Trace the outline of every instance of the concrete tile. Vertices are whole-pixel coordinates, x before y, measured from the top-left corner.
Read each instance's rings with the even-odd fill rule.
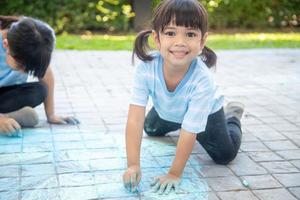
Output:
[[[59,193],[60,195],[61,200],[67,200],[71,199],[74,200],[91,199],[97,199],[98,197],[97,188],[94,186],[83,186],[79,187],[69,187],[61,188]]]
[[[216,177],[231,176],[233,175],[232,171],[226,166],[218,165],[204,165],[199,171],[203,177]]]
[[[287,161],[274,161],[272,162],[261,162],[260,164],[265,168],[271,173],[287,173],[298,172],[300,171],[289,162]]]
[[[299,183],[300,177],[300,173],[290,173],[288,174],[274,174],[274,177],[281,183],[286,187],[293,187],[300,186],[300,181]]]
[[[4,192],[0,192],[0,197],[1,199],[10,200],[14,200],[18,199],[19,196],[21,192],[9,191],[8,192],[6,191]]]
[[[256,142],[246,142],[242,143],[241,147],[240,147],[242,151],[246,152],[251,151],[269,151],[269,150],[263,143],[259,141],[254,141]]]
[[[228,166],[235,174],[239,176],[246,175],[253,175],[266,174],[267,172],[266,170],[259,165],[253,161],[247,156],[244,154],[241,153],[237,155],[237,156]]]
[[[289,161],[300,170],[300,160],[292,160],[294,161]]]
[[[253,159],[255,162],[268,161],[280,161],[284,159],[282,158],[273,152],[247,152],[247,156],[248,154],[252,160]]]
[[[292,196],[290,192],[285,189],[281,188],[277,189],[273,189],[261,190],[253,190],[254,193],[258,198],[266,200],[283,200],[281,199],[290,200],[295,200],[297,199],[293,196]]]
[[[292,187],[294,188],[289,188],[289,190],[296,198],[300,199],[300,187]]]
[[[59,191],[59,189],[57,188],[48,188],[46,189],[38,189],[28,190],[22,191],[21,195],[21,199],[24,200],[42,199],[46,197],[47,198],[53,200],[60,200]]]
[[[40,176],[25,177],[21,177],[20,182],[21,180],[20,189],[23,190],[27,190],[42,189],[57,188],[58,186],[58,184],[57,177],[53,175],[38,175]]]
[[[60,186],[66,187],[81,186],[91,185],[95,184],[94,180],[91,174],[87,173],[69,173],[67,174],[62,174],[58,175],[58,179],[59,179]]]
[[[218,194],[222,200],[239,200],[241,199],[246,200],[258,200],[258,198],[249,191],[235,191],[231,192],[218,192]]]
[[[1,178],[0,181],[0,191],[7,191],[14,190],[14,188],[18,188],[19,180],[16,176],[15,178]]]
[[[249,186],[249,188],[254,189],[260,189],[277,188],[282,187],[282,185],[275,179],[270,175],[257,175],[255,176],[243,176],[242,178],[248,182]]]
[[[244,188],[240,180],[234,176],[227,176],[227,177],[209,178],[207,178],[208,183],[210,187],[212,187],[213,190],[218,191],[222,191],[239,190],[243,190]]]
[[[291,160],[300,159],[300,150],[286,150],[282,151],[277,151],[275,152],[284,158],[284,159]]]
[[[24,176],[31,176],[48,175],[55,175],[55,166],[51,163],[44,163],[46,164],[41,164],[25,165],[21,165],[21,175]]]
[[[58,174],[71,173],[85,172],[89,172],[91,171],[90,168],[89,161],[67,161],[65,162],[58,162],[56,165],[56,169]]]
[[[256,131],[251,132],[251,133],[262,141],[267,141],[282,140],[286,139],[286,137],[280,133],[275,130],[261,131],[260,131],[259,127],[256,127],[255,129]]]
[[[208,200],[219,200],[219,199],[215,193],[213,192],[209,192],[208,195]]]
[[[26,153],[29,152],[49,152],[53,151],[53,145],[51,141],[51,143],[49,142],[42,142],[40,143],[25,143],[23,144],[23,148],[22,152]]]
[[[8,166],[0,166],[0,171],[2,172],[6,172],[4,173],[0,173],[0,178],[18,177],[19,175],[19,169],[20,169],[19,165],[10,165]]]
[[[283,150],[300,149],[290,141],[288,140],[284,140],[282,141],[272,141],[264,142],[265,145],[273,151],[279,150]]]

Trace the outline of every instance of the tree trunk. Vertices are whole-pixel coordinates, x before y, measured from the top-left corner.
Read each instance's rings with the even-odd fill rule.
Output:
[[[150,0],[132,0],[133,10],[134,11],[136,16],[134,18],[134,29],[137,31],[139,31],[147,27],[149,27],[150,21],[152,14],[152,1]]]

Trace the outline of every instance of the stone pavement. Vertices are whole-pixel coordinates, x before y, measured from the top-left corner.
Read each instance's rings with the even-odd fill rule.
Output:
[[[166,172],[171,164],[175,151],[178,132],[172,132],[169,136],[154,139],[144,136],[142,146],[141,161],[143,177],[138,193],[132,194],[124,190],[121,177],[126,165],[124,134],[131,84],[135,68],[131,64],[131,53],[126,51],[116,52],[86,51],[56,51],[52,63],[56,79],[56,114],[77,116],[82,124],[76,126],[47,125],[41,105],[37,109],[41,117],[41,122],[37,128],[24,130],[22,138],[14,138],[0,137],[0,200],[47,199],[51,200],[118,199],[130,200],[137,199],[187,199],[232,200],[236,199],[285,200],[300,199],[300,49],[261,50],[217,51],[219,57],[216,73],[216,79],[228,101],[242,101],[246,106],[246,113],[242,121],[243,129],[243,140],[239,154],[233,162],[226,166],[214,164],[202,147],[197,143],[187,164],[182,180],[180,193],[161,196],[149,191],[149,183],[152,177]]]

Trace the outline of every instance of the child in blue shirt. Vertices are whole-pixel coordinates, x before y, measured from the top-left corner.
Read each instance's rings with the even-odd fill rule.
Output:
[[[55,37],[54,32],[50,26],[39,20],[27,17],[0,16],[0,103],[0,134],[12,136],[17,135],[20,131],[21,127],[32,127],[38,123],[38,117],[33,108],[34,107],[44,102],[45,110],[48,122],[58,124],[77,124],[79,121],[73,117],[63,117],[55,115],[54,106],[54,79],[52,71],[49,66],[55,42]],[[33,82],[27,83],[28,73],[38,78],[39,82]]]
[[[167,174],[156,177],[151,185],[155,191],[162,193],[168,193],[173,189],[177,190],[186,163],[196,140],[201,144],[214,161],[218,164],[226,164],[235,158],[239,149],[242,135],[240,121],[243,111],[243,104],[235,102],[229,103],[225,109],[225,114],[223,107],[223,96],[218,93],[218,88],[215,83],[209,68],[216,65],[216,54],[205,45],[208,33],[207,13],[203,6],[196,0],[164,0],[156,8],[152,22],[152,29],[140,32],[135,40],[134,53],[141,61],[136,70],[128,116],[126,131],[126,140],[127,162],[128,167],[123,176],[124,186],[131,191],[135,191],[141,179],[140,158],[140,151],[143,128],[148,136],[164,136],[168,132],[180,129],[176,153],[171,168]],[[158,52],[148,53],[148,37],[152,33]],[[153,106],[145,118],[145,108],[150,96],[153,102]]]

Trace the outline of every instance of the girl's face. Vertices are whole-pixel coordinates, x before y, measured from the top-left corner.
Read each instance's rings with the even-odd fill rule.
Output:
[[[201,52],[205,44],[207,33],[203,36],[200,30],[196,28],[192,28],[181,26],[177,26],[173,24],[169,24],[164,30],[158,34],[155,32],[153,32],[153,36],[155,41],[155,43],[161,54],[164,59],[164,65],[174,68],[183,68],[187,69],[190,65],[193,59],[195,59]]]

